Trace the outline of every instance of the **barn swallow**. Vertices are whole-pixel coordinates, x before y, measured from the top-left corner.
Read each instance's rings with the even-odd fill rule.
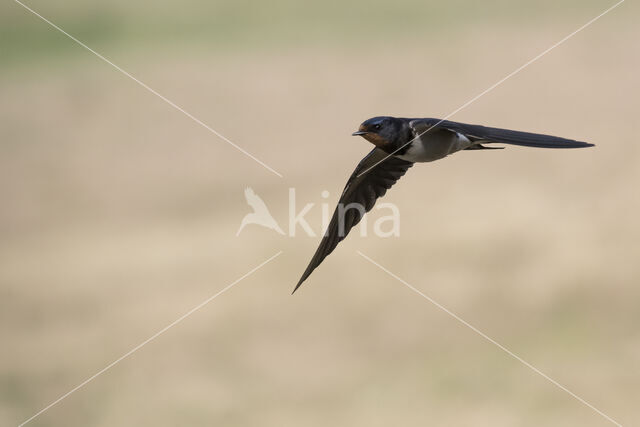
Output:
[[[343,191],[328,227],[313,257],[293,291],[294,293],[324,259],[374,205],[414,163],[429,162],[441,159],[460,150],[477,150],[503,148],[505,147],[488,147],[484,145],[494,143],[543,148],[578,148],[594,146],[589,143],[547,135],[474,125],[430,118],[411,119],[382,116],[367,119],[352,136],[361,136],[376,147],[360,161],[350,177]]]

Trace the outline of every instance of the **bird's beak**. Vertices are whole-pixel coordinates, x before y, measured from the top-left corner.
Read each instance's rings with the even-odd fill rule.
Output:
[[[361,136],[366,134],[369,132],[363,131],[357,131],[353,133],[352,132],[352,136]]]

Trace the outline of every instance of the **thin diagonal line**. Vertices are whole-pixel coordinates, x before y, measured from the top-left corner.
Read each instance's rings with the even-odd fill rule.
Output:
[[[456,109],[448,114],[442,119],[432,126],[382,159],[359,174],[358,177],[359,177],[366,173],[393,155],[437,126],[441,123],[468,106],[510,78],[515,75],[534,62],[581,31],[586,28],[606,14],[617,7],[626,0],[620,0],[620,1],[607,9],[556,43],[545,50],[510,73],[480,93],[466,102]]]
[[[616,421],[595,407],[591,404],[568,389],[564,386],[548,376],[537,368],[514,353],[454,313],[404,280],[393,273],[366,255],[359,251],[357,251],[358,254],[404,285],[430,302],[440,309],[454,318],[458,321],[472,330],[482,337],[502,350],[550,382],[576,399],[615,425],[622,427],[621,424]]]
[[[78,44],[134,81],[144,88],[164,101],[171,106],[184,114],[195,122],[200,125],[244,154],[255,161],[268,170],[281,178],[283,177],[281,174],[220,133],[181,107],[176,104],[129,73],[70,34],[20,1],[13,0],[18,4]]]
[[[264,266],[283,253],[280,251],[225,287],[172,322],[115,360],[99,371],[94,374],[60,397],[45,407],[23,422],[17,427],[21,427],[28,423],[66,398],[70,395],[90,382],[123,360],[128,357],[153,340],[194,313],[250,275]]]

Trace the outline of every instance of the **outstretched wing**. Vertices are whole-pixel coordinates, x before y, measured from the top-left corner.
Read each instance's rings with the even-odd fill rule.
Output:
[[[548,135],[517,131],[512,130],[460,123],[432,118],[425,118],[412,120],[411,123],[421,133],[434,126],[437,128],[445,129],[465,135],[469,139],[474,142],[481,143],[499,143],[544,148],[580,148],[594,146],[592,144],[585,142]]]
[[[387,190],[391,188],[399,178],[403,176],[413,163],[391,156],[382,150],[375,148],[360,162],[346,184],[330,223],[311,261],[293,291],[297,289],[323,260],[328,255],[334,250],[338,243],[344,239],[349,232],[374,205],[377,199],[385,194]],[[367,172],[359,176],[363,171]]]
[[[258,213],[262,213],[268,210],[263,200],[255,193],[251,187],[247,187],[245,190],[245,197],[247,202],[249,206],[253,208],[254,212]]]

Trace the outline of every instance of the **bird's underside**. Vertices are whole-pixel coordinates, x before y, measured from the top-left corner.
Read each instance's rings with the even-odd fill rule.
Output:
[[[337,245],[374,205],[377,199],[383,196],[406,172],[415,162],[427,162],[440,159],[461,150],[474,150],[504,147],[488,147],[484,145],[494,143],[542,148],[575,148],[588,147],[594,144],[547,135],[445,121],[433,118],[417,119],[409,119],[389,117],[375,117],[364,122],[354,135],[362,136],[376,146],[373,150],[362,159],[347,182],[331,220],[318,248],[296,286],[294,292],[335,248]]]

